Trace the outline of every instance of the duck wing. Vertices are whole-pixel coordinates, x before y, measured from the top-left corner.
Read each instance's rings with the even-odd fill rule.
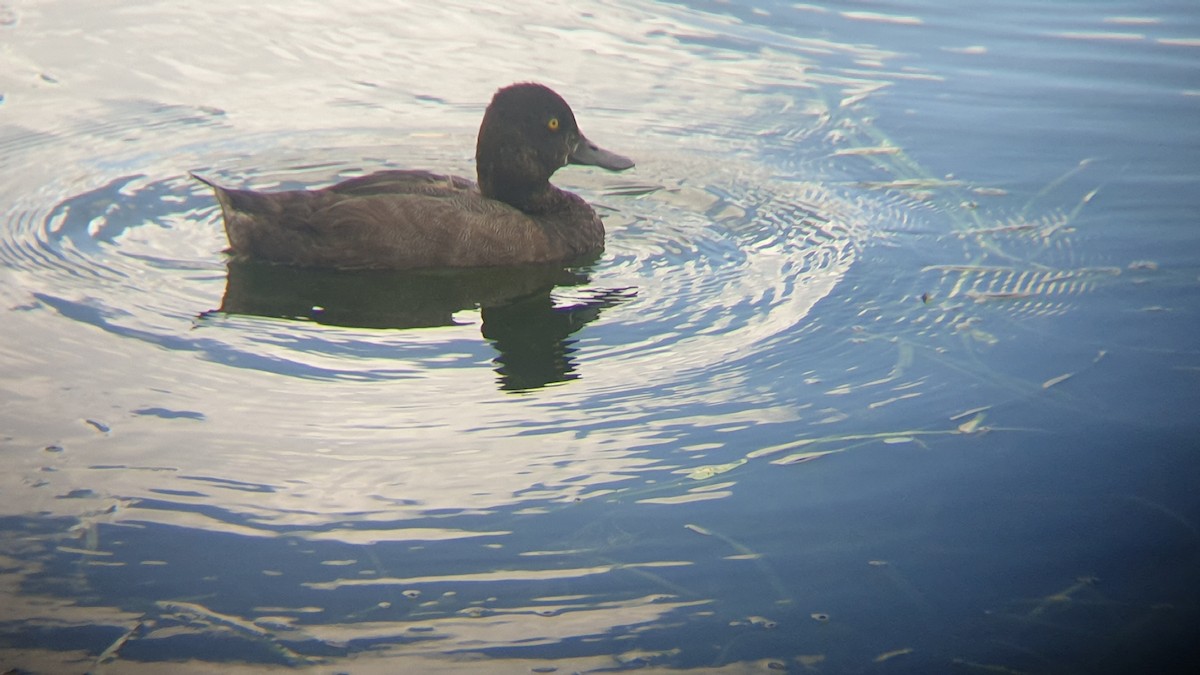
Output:
[[[428,267],[479,267],[531,263],[543,260],[552,246],[546,231],[527,215],[506,204],[485,198],[476,191],[439,190],[434,194],[410,193],[385,193],[346,197],[314,212],[308,221],[298,225],[312,241],[324,241],[323,249],[331,253],[329,261],[314,263],[321,266],[409,269]]]

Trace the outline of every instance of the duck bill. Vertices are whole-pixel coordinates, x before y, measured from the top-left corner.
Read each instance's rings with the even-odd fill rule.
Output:
[[[606,150],[593,143],[581,134],[577,145],[568,157],[569,164],[597,166],[612,171],[621,171],[634,167],[634,162],[628,158]]]

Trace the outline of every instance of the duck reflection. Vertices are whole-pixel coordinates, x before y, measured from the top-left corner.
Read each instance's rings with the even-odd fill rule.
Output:
[[[451,270],[395,271],[343,271],[290,267],[250,261],[228,261],[227,285],[219,312],[277,318],[308,320],[325,325],[381,329],[412,329],[455,325],[456,312],[481,309],[483,335],[499,353],[494,360],[501,390],[514,391],[533,389],[578,378],[571,335],[599,316],[602,311],[633,295],[632,289],[582,289],[573,293],[573,304],[557,306],[551,294],[556,287],[584,287],[591,279],[585,271],[560,265]]]

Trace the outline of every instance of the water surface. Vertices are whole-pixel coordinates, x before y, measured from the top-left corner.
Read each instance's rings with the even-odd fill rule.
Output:
[[[0,280],[0,453],[0,535],[5,601],[0,612],[0,662],[33,672],[199,670],[582,672],[617,670],[1007,672],[1163,671],[1195,661],[1200,535],[1197,315],[1200,22],[1188,3],[996,3],[967,11],[942,3],[627,3],[493,8],[372,1],[334,10],[319,3],[260,3],[252,17],[224,4],[63,2],[0,4]],[[564,94],[589,137],[639,163],[626,175],[568,167],[555,180],[598,206],[609,232],[603,256],[571,269],[412,274],[315,272],[230,263],[214,199],[188,172],[259,189],[317,186],[382,168],[425,168],[473,176],[474,130],[494,89],[519,80],[541,80]]]

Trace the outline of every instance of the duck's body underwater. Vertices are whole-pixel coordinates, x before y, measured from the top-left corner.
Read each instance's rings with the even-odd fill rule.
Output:
[[[478,185],[463,178],[415,170],[385,171],[351,179],[323,189],[267,193],[223,188],[200,176],[195,177],[212,187],[221,206],[232,257],[293,265],[346,269],[367,268],[401,269],[502,266],[569,261],[603,249],[604,229],[599,217],[583,198],[550,185],[550,175],[567,163],[593,165],[619,172],[633,166],[633,161],[600,148],[582,136],[570,107],[554,92],[541,84],[523,83],[504,88],[495,93],[481,123],[476,150]]]

